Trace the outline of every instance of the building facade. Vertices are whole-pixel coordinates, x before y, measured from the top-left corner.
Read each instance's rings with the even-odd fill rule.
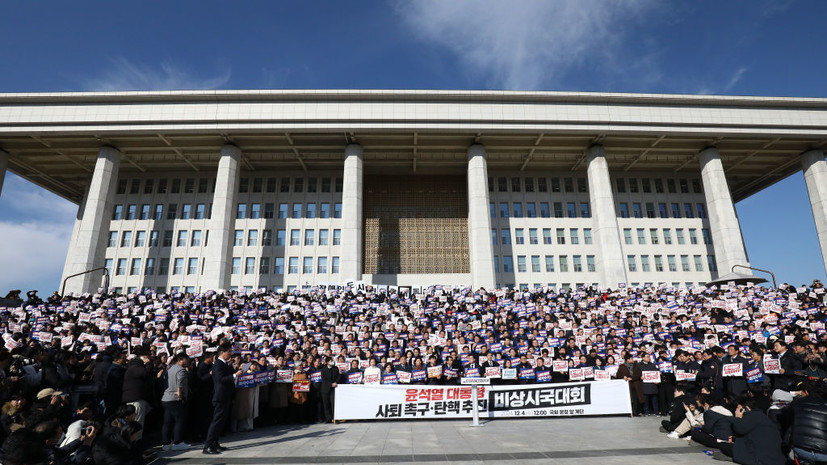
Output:
[[[406,285],[457,284],[478,287],[573,287],[592,283],[607,287],[654,284],[700,285],[748,262],[734,203],[803,168],[822,250],[827,244],[827,168],[822,147],[827,143],[827,101],[821,99],[561,93],[397,91],[220,91],[208,92],[0,94],[0,166],[79,204],[64,272],[67,292],[92,292],[100,286],[101,272],[79,274],[99,267],[108,270],[110,286],[124,292],[140,288],[197,292],[213,289],[274,289],[356,280],[377,284]]]

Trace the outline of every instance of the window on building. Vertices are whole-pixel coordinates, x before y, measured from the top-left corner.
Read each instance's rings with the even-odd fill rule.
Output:
[[[304,245],[307,246],[313,246],[315,242],[315,230],[311,229],[307,229],[306,231],[305,229],[304,241]]]
[[[155,206],[153,219],[157,221],[161,221],[163,218],[163,204],[156,204]]]
[[[651,188],[651,183],[649,178],[643,178],[641,179],[642,191],[645,193],[651,193],[652,189]]]
[[[649,272],[650,271],[650,267],[649,256],[647,255],[641,255],[640,259],[641,261],[641,271],[645,272]]]
[[[340,273],[340,257],[335,256],[331,258],[331,272],[332,274],[336,274]]]
[[[247,205],[243,203],[239,203],[238,205],[237,203],[237,210],[236,219],[246,219],[247,215]]]
[[[650,228],[650,238],[651,244],[655,245],[659,243],[659,239],[658,230],[655,228]]]
[[[704,204],[702,203],[697,203],[696,206],[696,210],[699,218],[703,219],[707,219],[707,215]]]
[[[576,272],[582,272],[582,265],[581,256],[579,255],[575,255],[572,257],[573,267],[573,271]]]
[[[590,211],[590,207],[589,203],[585,202],[581,202],[580,205],[580,216],[583,218],[590,218],[591,216]]]
[[[507,256],[503,256],[503,272],[506,273],[512,273],[514,272],[513,263],[513,257],[511,256],[505,255]]]
[[[286,203],[280,203],[278,207],[278,219],[286,219],[288,215],[288,204]]]
[[[636,262],[635,257],[634,255],[627,255],[628,271],[631,272],[636,272],[637,270]]]
[[[664,244],[668,245],[672,245],[671,229],[667,228],[666,227],[663,231],[664,240]]]
[[[146,276],[150,276],[154,275],[155,269],[155,258],[146,258],[146,263],[145,270],[144,272]]]
[[[695,245],[699,242],[698,241],[696,233],[696,229],[692,228],[689,229],[690,244]]]
[[[576,228],[570,228],[570,234],[571,244],[575,245],[579,244],[579,240],[578,229]]]
[[[595,257],[594,255],[588,255],[586,256],[587,262],[587,270],[590,272],[596,272]]]
[[[553,242],[550,228],[544,228],[543,231],[543,238],[544,244],[549,245],[551,245]]]
[[[654,256],[655,266],[655,271],[658,272],[663,272],[663,268],[662,257],[661,255],[656,255]]]
[[[108,247],[117,247],[118,243],[118,232],[116,231],[109,231]]]
[[[136,232],[135,243],[135,247],[145,247],[146,231],[138,231]]]
[[[257,246],[258,240],[258,231],[256,230],[248,230],[247,246]]]
[[[195,213],[195,219],[204,219],[205,217],[206,207],[205,209],[205,204],[196,204]]]
[[[550,218],[550,213],[549,204],[546,202],[541,202],[540,205],[540,216],[543,218]]]
[[[332,245],[336,246],[341,245],[341,230],[339,229],[334,229],[333,232],[333,241]]]
[[[638,183],[636,178],[630,178],[628,179],[629,187],[629,192],[633,193],[637,193],[639,192],[638,187]]]
[[[667,204],[665,203],[658,203],[658,208],[660,216],[660,218],[668,218],[668,211]]]
[[[616,178],[616,189],[618,193],[624,193],[626,192],[625,179],[623,178]]]
[[[321,246],[327,246],[329,241],[329,230],[327,229],[320,229],[318,232],[318,245]]]
[[[525,187],[525,192],[534,192],[534,178],[532,177],[528,177],[524,179]]]
[[[317,260],[317,273],[320,274],[327,274],[328,261],[328,257],[318,257]]]
[[[124,231],[123,233],[122,231],[121,243],[121,247],[130,247],[131,245],[132,233],[131,231]]]
[[[521,255],[517,257],[517,271],[520,272],[526,272],[527,270],[526,256]]]
[[[497,245],[497,240],[498,234],[497,229],[492,229],[491,232],[492,245]]]
[[[255,263],[255,257],[247,257],[245,261],[245,274],[255,274],[256,270]]]
[[[293,204],[292,205],[292,218],[297,219],[302,217],[303,204],[299,203],[295,203]]]
[[[161,277],[162,276],[168,275],[169,271],[169,263],[170,259],[168,258],[161,258],[159,264],[159,269],[158,273]]]
[[[281,275],[285,274],[284,273],[284,258],[282,257],[275,257],[274,262],[274,274]]]
[[[687,179],[681,179],[679,180],[680,192],[684,194],[689,193],[689,191]]]
[[[340,203],[335,203],[334,206],[334,218],[341,218],[342,216],[342,204]]]
[[[557,244],[559,245],[563,245],[566,243],[565,234],[565,229],[563,228],[557,228],[556,230],[556,234]]]
[[[576,218],[577,216],[576,204],[573,202],[568,202],[567,205],[567,212],[568,218]]]
[[[501,244],[504,245],[509,245],[511,244],[510,231],[509,229],[502,229],[501,232]]]
[[[174,232],[170,230],[165,230],[164,233],[163,241],[162,246],[165,247],[170,247],[172,246],[173,236]]]
[[[130,271],[130,275],[140,275],[141,273],[142,263],[142,259],[140,258],[133,258],[131,264]]]
[[[198,264],[198,259],[196,258],[189,258],[188,262],[187,273],[189,275],[195,275],[197,274]]]
[[[561,187],[560,180],[558,177],[554,177],[552,178],[551,179],[551,191],[555,193],[557,193],[561,192]]]
[[[257,203],[254,203],[250,205],[250,219],[260,219],[261,217],[261,204]]]
[[[243,246],[244,244],[244,231],[242,230],[235,230],[234,233],[234,246]]]
[[[275,246],[276,246],[280,247],[285,245],[285,239],[286,231],[283,229],[280,229],[276,230],[276,241]]]
[[[117,264],[116,275],[125,275],[127,270],[126,271],[127,263],[127,259],[123,258],[119,259],[118,258]]]
[[[533,202],[530,202],[526,203],[526,216],[529,218],[535,218],[537,217],[536,204]]]
[[[532,272],[541,272],[540,257],[539,255],[534,255],[536,256],[531,256],[531,264]]]
[[[514,203],[513,206],[513,216],[516,218],[522,218],[523,216],[523,207],[522,203]]]
[[[545,271],[548,272],[554,272],[554,256],[552,255],[546,255],[545,258]]]
[[[619,204],[620,217],[623,218],[628,218],[630,217],[628,203],[623,202]]]
[[[191,246],[193,247],[197,247],[201,246],[201,239],[202,231],[200,230],[194,230],[192,231],[191,242]]]
[[[583,231],[584,240],[584,244],[588,245],[592,245],[593,242],[592,237],[592,232],[591,228],[584,228]]]
[[[184,204],[183,203],[181,213],[182,211],[181,218],[182,220],[186,220],[191,219],[192,213],[192,205],[190,204]]]
[[[682,271],[686,272],[690,271],[690,266],[689,259],[688,255],[681,255],[680,260],[681,258],[681,261]]]
[[[703,271],[702,259],[700,255],[694,255],[693,258],[695,269],[695,271]]]
[[[512,192],[519,192],[521,191],[520,178],[518,177],[512,177],[511,180],[511,188]]]
[[[684,229],[680,228],[677,228],[675,232],[676,232],[676,236],[677,242],[680,245],[684,245],[685,243]]]
[[[564,255],[560,255],[562,256],[559,256],[559,268],[560,272],[568,272],[568,257]]]
[[[675,255],[668,255],[667,258],[669,269],[670,272],[674,272],[677,271],[676,260],[676,259]]]
[[[175,258],[173,264],[174,262],[173,269],[173,275],[179,275],[183,274],[184,270],[184,259],[182,258]]]
[[[302,272],[305,274],[312,274],[313,272],[313,257],[303,257],[303,268]]]
[[[328,203],[322,203],[320,204],[319,213],[319,217],[323,219],[328,219],[330,216],[330,204]]]
[[[184,189],[184,193],[189,194],[194,193],[195,189],[195,180],[192,178],[186,178],[185,181]]]
[[[205,178],[199,178],[198,183],[198,192],[201,193],[207,193],[208,191],[209,183],[209,179]]]
[[[294,179],[294,192],[298,193],[302,193],[304,190],[304,178],[299,177]]]
[[[631,228],[624,228],[623,230],[624,240],[625,244],[629,245],[633,244],[632,232]]]
[[[641,228],[639,228],[635,231],[637,232],[638,244],[641,245],[645,245],[646,243],[645,230]]]
[[[270,268],[270,258],[268,257],[260,257],[259,260],[259,273],[260,275],[264,275],[269,274]]]
[[[187,242],[188,232],[185,230],[178,231],[176,246],[179,247],[185,247],[187,246]]]
[[[685,217],[688,218],[694,218],[693,208],[691,203],[685,203],[684,205]]]
[[[299,246],[300,244],[300,230],[296,229],[292,229],[291,232],[290,246]]]
[[[306,218],[307,218],[311,219],[316,218],[316,204],[314,203],[308,203],[306,207]]]
[[[639,203],[633,203],[633,210],[634,218],[642,218],[643,214],[642,213],[641,204]]]
[[[702,231],[702,235],[704,244],[708,245],[712,245],[712,240],[709,229],[703,228]]]
[[[271,230],[266,229],[262,231],[262,246],[267,247],[271,246],[272,244],[272,230]]]
[[[563,206],[562,202],[554,202],[553,205],[554,213],[554,217],[559,218],[563,218],[564,216]]]
[[[563,178],[564,184],[564,188],[565,192],[570,193],[574,192],[573,178],[569,177],[565,177],[567,178]]]
[[[515,230],[515,244],[520,245],[524,244],[524,231],[522,228],[518,228],[516,229]]]
[[[529,244],[534,245],[538,244],[538,230],[535,228],[530,228],[529,231]]]
[[[717,264],[716,260],[715,255],[709,255],[707,256],[707,260],[708,270],[711,272],[717,272],[718,270]]]

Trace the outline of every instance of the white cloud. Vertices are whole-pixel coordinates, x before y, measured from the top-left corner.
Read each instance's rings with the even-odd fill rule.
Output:
[[[563,1],[530,0],[516,1],[476,0],[418,0],[398,3],[396,9],[410,29],[423,40],[445,47],[457,56],[469,69],[470,73],[481,74],[485,82],[511,89],[534,89],[557,84],[567,71],[588,61],[619,63],[614,55],[618,50],[630,21],[649,8],[652,2],[647,0]]]
[[[216,89],[223,86],[229,81],[232,71],[228,68],[211,77],[196,77],[189,72],[172,63],[165,62],[156,67],[134,63],[122,57],[111,59],[111,68],[102,72],[99,76],[88,80],[84,85],[87,90],[94,91],[152,90]]]
[[[4,294],[10,289],[21,289],[25,291],[34,288],[39,288],[41,297],[46,296],[59,289],[61,275],[73,227],[73,222],[44,221],[17,223],[6,221],[0,221],[0,256],[4,262],[0,268],[0,281],[5,288],[0,290]]]

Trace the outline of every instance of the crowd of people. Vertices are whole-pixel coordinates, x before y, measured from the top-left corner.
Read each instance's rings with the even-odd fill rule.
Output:
[[[613,378],[628,380],[633,415],[663,415],[662,430],[674,439],[686,438],[717,450],[718,457],[742,463],[783,463],[790,457],[814,461],[827,459],[827,401],[824,394],[827,369],[825,288],[816,281],[811,286],[770,288],[735,284],[687,289],[667,286],[605,290],[594,287],[580,289],[490,290],[434,286],[420,289],[325,286],[287,292],[160,294],[148,290],[132,294],[53,295],[43,302],[34,292],[19,306],[0,307],[0,331],[5,346],[0,350],[0,436],[3,464],[142,464],[154,460],[157,450],[185,450],[200,441],[206,454],[221,454],[220,436],[226,432],[248,431],[260,425],[333,422],[336,386],[347,383],[410,384],[457,384],[462,376],[491,376],[494,383],[552,383]]]

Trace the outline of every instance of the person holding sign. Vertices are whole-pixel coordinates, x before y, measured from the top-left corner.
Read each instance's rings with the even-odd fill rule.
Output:
[[[306,407],[307,407],[309,395],[309,387],[310,380],[308,376],[300,366],[297,366],[293,373],[293,387],[289,401],[290,416],[293,423],[302,423],[307,417]]]
[[[643,413],[645,416],[656,415],[659,411],[658,389],[660,382],[660,373],[658,368],[652,361],[651,355],[645,352],[639,365],[642,372],[658,373],[657,381],[654,381],[655,377],[644,379],[641,387],[644,398],[643,407]]]
[[[534,369],[530,363],[528,362],[527,355],[523,354],[520,357],[520,363],[518,363],[516,367],[519,380],[519,384],[533,384],[535,379]]]
[[[633,358],[631,354],[627,354],[623,357],[624,361],[618,368],[615,378],[626,380],[629,386],[632,405],[632,411],[635,416],[641,416],[644,399],[642,383],[642,371],[638,363],[634,362]]]
[[[535,375],[535,379],[538,384],[551,383],[552,378],[550,368],[544,365],[544,359],[541,357],[537,359],[536,366],[534,369]]]
[[[736,345],[732,344],[727,347],[727,355],[724,356],[722,360],[725,375],[727,372],[727,365],[741,365],[741,375],[727,376],[726,381],[726,388],[727,392],[737,396],[747,390],[747,382],[743,375],[747,362],[746,358],[739,353]],[[735,373],[734,367],[729,368],[729,373]]]
[[[212,368],[212,374],[214,387],[213,402],[213,415],[204,445],[203,454],[218,454],[227,449],[219,444],[219,438],[222,433],[228,419],[235,388],[235,378],[242,374],[242,370],[236,370],[230,364],[232,353],[232,346],[228,343],[222,343],[218,349],[218,356]]]
[[[364,384],[380,384],[382,374],[381,370],[377,365],[376,359],[373,356],[368,359],[369,366],[364,370]]]

